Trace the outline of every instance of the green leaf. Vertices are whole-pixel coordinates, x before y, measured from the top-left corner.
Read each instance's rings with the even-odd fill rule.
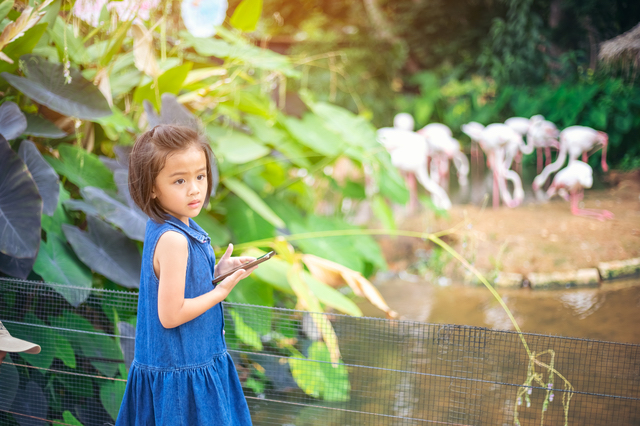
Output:
[[[211,239],[211,245],[220,247],[227,245],[231,240],[231,235],[228,229],[205,211],[203,210],[194,220],[205,230]]]
[[[49,216],[43,213],[42,220],[42,227],[48,234],[53,233],[62,239],[65,239],[61,224],[66,223],[71,225],[72,222],[66,211],[63,207],[64,202],[70,198],[69,192],[65,190],[61,182],[59,184],[59,190],[60,194],[57,206],[52,216]]]
[[[193,47],[199,55],[206,57],[214,56],[223,59],[249,67],[273,71],[281,71],[285,76],[296,78],[300,76],[301,72],[293,68],[290,60],[287,56],[279,54],[268,49],[264,49],[254,46],[239,38],[234,37],[222,27],[219,27],[219,35],[223,36],[228,39],[233,40],[232,42],[215,38],[200,38],[194,37],[187,32],[180,32],[181,40],[184,40],[187,47]]]
[[[90,289],[92,284],[92,278],[91,271],[79,261],[73,252],[59,237],[52,233],[47,235],[47,242],[42,241],[33,269],[38,274],[47,282],[79,287]],[[76,307],[83,303],[90,294],[86,291],[78,291],[72,288],[61,286],[52,285],[52,288],[61,294],[72,306]]]
[[[230,24],[237,29],[244,32],[250,32],[255,31],[258,22],[262,11],[263,4],[263,0],[242,0],[240,4],[236,8],[230,20]]]
[[[227,178],[223,180],[224,185],[232,192],[236,194],[240,198],[258,214],[271,224],[277,228],[284,228],[286,225],[260,197],[250,188],[242,182],[234,178]]]
[[[100,388],[100,399],[103,406],[115,422],[117,418],[122,400],[123,399],[126,387],[126,382],[116,381],[104,381]]]
[[[68,225],[62,225],[65,236],[80,259],[93,270],[119,284],[128,288],[138,288],[140,281],[140,272],[142,260],[137,247],[134,242],[108,224],[92,216],[87,216],[90,231],[86,233],[76,227]]]
[[[222,207],[227,210],[226,217],[226,224],[233,233],[235,241],[245,242],[258,240],[266,238],[272,238],[275,234],[275,227],[258,214],[239,197],[233,195],[225,197],[222,203]]]
[[[292,374],[296,382],[305,393],[316,398],[321,398],[327,401],[348,401],[350,398],[350,385],[348,377],[348,373],[343,363],[341,362],[335,364],[331,363],[329,351],[324,342],[313,342],[309,349],[309,355],[306,359],[299,353],[293,355],[301,359],[289,358],[289,363]]]
[[[120,49],[133,22],[133,19],[120,24],[117,29],[115,33],[110,36],[108,40],[110,40],[109,44],[108,49],[104,55],[100,59],[100,65],[104,67],[110,64],[114,55],[119,52]]]
[[[89,186],[112,190],[117,190],[111,171],[101,162],[97,156],[75,145],[62,144],[58,146],[58,151],[60,155],[60,160],[47,156],[45,158],[49,163],[59,174],[64,176],[77,186],[81,188]]]
[[[72,413],[68,411],[64,411],[63,414],[63,422],[69,425],[76,426],[83,426],[83,424],[78,420],[74,417]]]
[[[232,309],[229,309],[229,312],[233,319],[235,331],[236,336],[240,338],[241,341],[247,345],[252,347],[257,350],[261,351],[263,348],[260,338],[257,332],[245,324],[240,315]]]
[[[263,97],[255,95],[246,91],[234,91],[227,96],[231,99],[220,103],[221,104],[232,108],[236,108],[242,111],[251,114],[257,115],[269,119],[273,118],[274,112],[272,105],[269,101]]]
[[[371,207],[374,214],[381,222],[384,229],[389,229],[393,230],[397,229],[394,218],[393,212],[390,207],[382,196],[378,195],[374,195],[371,202]]]
[[[333,308],[345,314],[353,316],[362,316],[362,312],[358,306],[351,300],[337,290],[326,284],[318,280],[306,271],[301,274],[302,275],[310,290],[319,301],[325,305]]]
[[[155,82],[151,82],[145,85],[139,87],[135,90],[133,98],[136,103],[142,104],[143,100],[149,100],[157,110],[160,110],[160,95],[163,93],[167,93],[178,94],[189,72],[191,71],[193,64],[189,62],[175,67],[169,70],[168,70],[158,77],[158,82],[157,93],[156,91]]]
[[[1,2],[0,3],[0,21],[2,21],[12,9],[14,5],[14,1],[12,0],[5,0]]]
[[[24,55],[32,52],[42,37],[47,28],[47,24],[40,23],[26,31],[23,36],[15,40],[4,48],[2,52],[11,58],[15,62],[12,64],[0,60],[0,73],[4,72],[13,73],[18,69],[20,58]]]
[[[6,140],[0,134],[0,253],[17,258],[32,258],[36,256],[40,242],[40,226],[42,207],[42,200],[35,183],[25,165],[18,155],[14,153]]]
[[[319,102],[310,106],[314,113],[315,113],[324,120],[326,126],[340,135],[344,141],[351,145],[364,148],[379,148],[376,135],[376,129],[363,116],[357,116],[351,112],[341,107],[327,103]]]
[[[340,145],[344,143],[339,135],[325,127],[323,121],[317,115],[310,113],[306,113],[302,120],[287,116],[282,119],[283,124],[292,136],[300,143],[320,154],[331,157],[339,155],[344,150]]]
[[[67,136],[67,133],[45,118],[36,115],[25,113],[27,121],[27,127],[23,134],[27,135],[45,138],[59,139]]]
[[[257,281],[250,276],[239,282],[225,300],[234,303],[239,303],[253,305],[270,307],[274,306],[273,287],[261,281]],[[266,322],[258,324],[250,324],[252,328],[263,334],[269,333],[270,321],[268,321],[269,324]]]
[[[54,23],[53,28],[48,31],[57,47],[61,57],[63,57],[63,52],[66,50],[74,63],[84,65],[90,63],[92,59],[85,48],[81,38],[75,38],[74,31],[72,24],[65,24],[64,19],[60,16],[58,16]]]
[[[232,131],[218,139],[218,146],[215,153],[221,158],[235,164],[243,164],[263,157],[269,154],[270,149],[251,136],[245,134],[237,131]]]
[[[57,333],[55,333],[53,344],[55,351],[54,356],[59,359],[62,360],[65,365],[70,368],[76,368],[76,362],[75,353],[69,341]]]
[[[77,69],[73,68],[69,70],[71,81],[68,85],[65,80],[64,64],[55,64],[35,55],[22,55],[21,60],[24,65],[23,70],[26,77],[22,77],[4,72],[0,74],[11,85],[35,101],[49,108],[66,116],[89,120],[94,120],[111,114],[111,110],[105,98],[93,83],[85,79]]]

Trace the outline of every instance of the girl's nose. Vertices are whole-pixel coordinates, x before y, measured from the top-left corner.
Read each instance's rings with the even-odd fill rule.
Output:
[[[197,183],[198,182],[194,182],[190,185],[189,190],[189,195],[195,195],[199,193],[200,191],[199,187]]]

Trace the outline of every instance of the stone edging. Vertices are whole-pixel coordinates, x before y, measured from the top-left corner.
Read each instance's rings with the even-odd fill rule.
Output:
[[[589,268],[570,271],[543,273],[531,273],[526,276],[521,274],[505,272],[500,272],[494,281],[494,286],[501,288],[517,288],[528,286],[534,289],[558,289],[574,287],[594,287],[615,279],[640,276],[640,258],[627,259],[627,260],[604,262],[599,263],[597,268]]]

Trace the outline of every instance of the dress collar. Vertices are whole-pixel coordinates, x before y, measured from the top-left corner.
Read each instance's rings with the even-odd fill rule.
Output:
[[[203,243],[210,243],[210,237],[193,219],[189,218],[189,226],[188,226],[178,219],[171,215],[168,215],[168,219],[165,220],[165,222],[174,226],[184,231],[185,232],[197,241]]]

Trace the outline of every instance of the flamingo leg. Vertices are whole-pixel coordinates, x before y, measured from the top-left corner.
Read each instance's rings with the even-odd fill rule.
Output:
[[[582,155],[582,161],[586,163],[588,159],[588,156],[586,152],[583,152]]]
[[[493,208],[498,210],[500,203],[499,179],[499,178],[497,170],[493,170]]]
[[[549,165],[551,162],[551,148],[549,147],[545,147],[545,151],[546,159],[545,165]]]
[[[612,219],[614,217],[613,213],[607,210],[585,209],[579,208],[579,203],[583,198],[583,194],[584,192],[581,188],[581,190],[570,193],[569,197],[570,199],[571,213],[577,216],[591,217],[601,221],[608,219]]]
[[[540,172],[541,174],[543,161],[542,154],[542,150],[541,148],[537,148],[536,150],[537,154],[537,173],[539,176]]]
[[[405,178],[410,194],[409,211],[412,213],[416,211],[418,204],[417,189],[416,178],[414,173],[408,172]]]

